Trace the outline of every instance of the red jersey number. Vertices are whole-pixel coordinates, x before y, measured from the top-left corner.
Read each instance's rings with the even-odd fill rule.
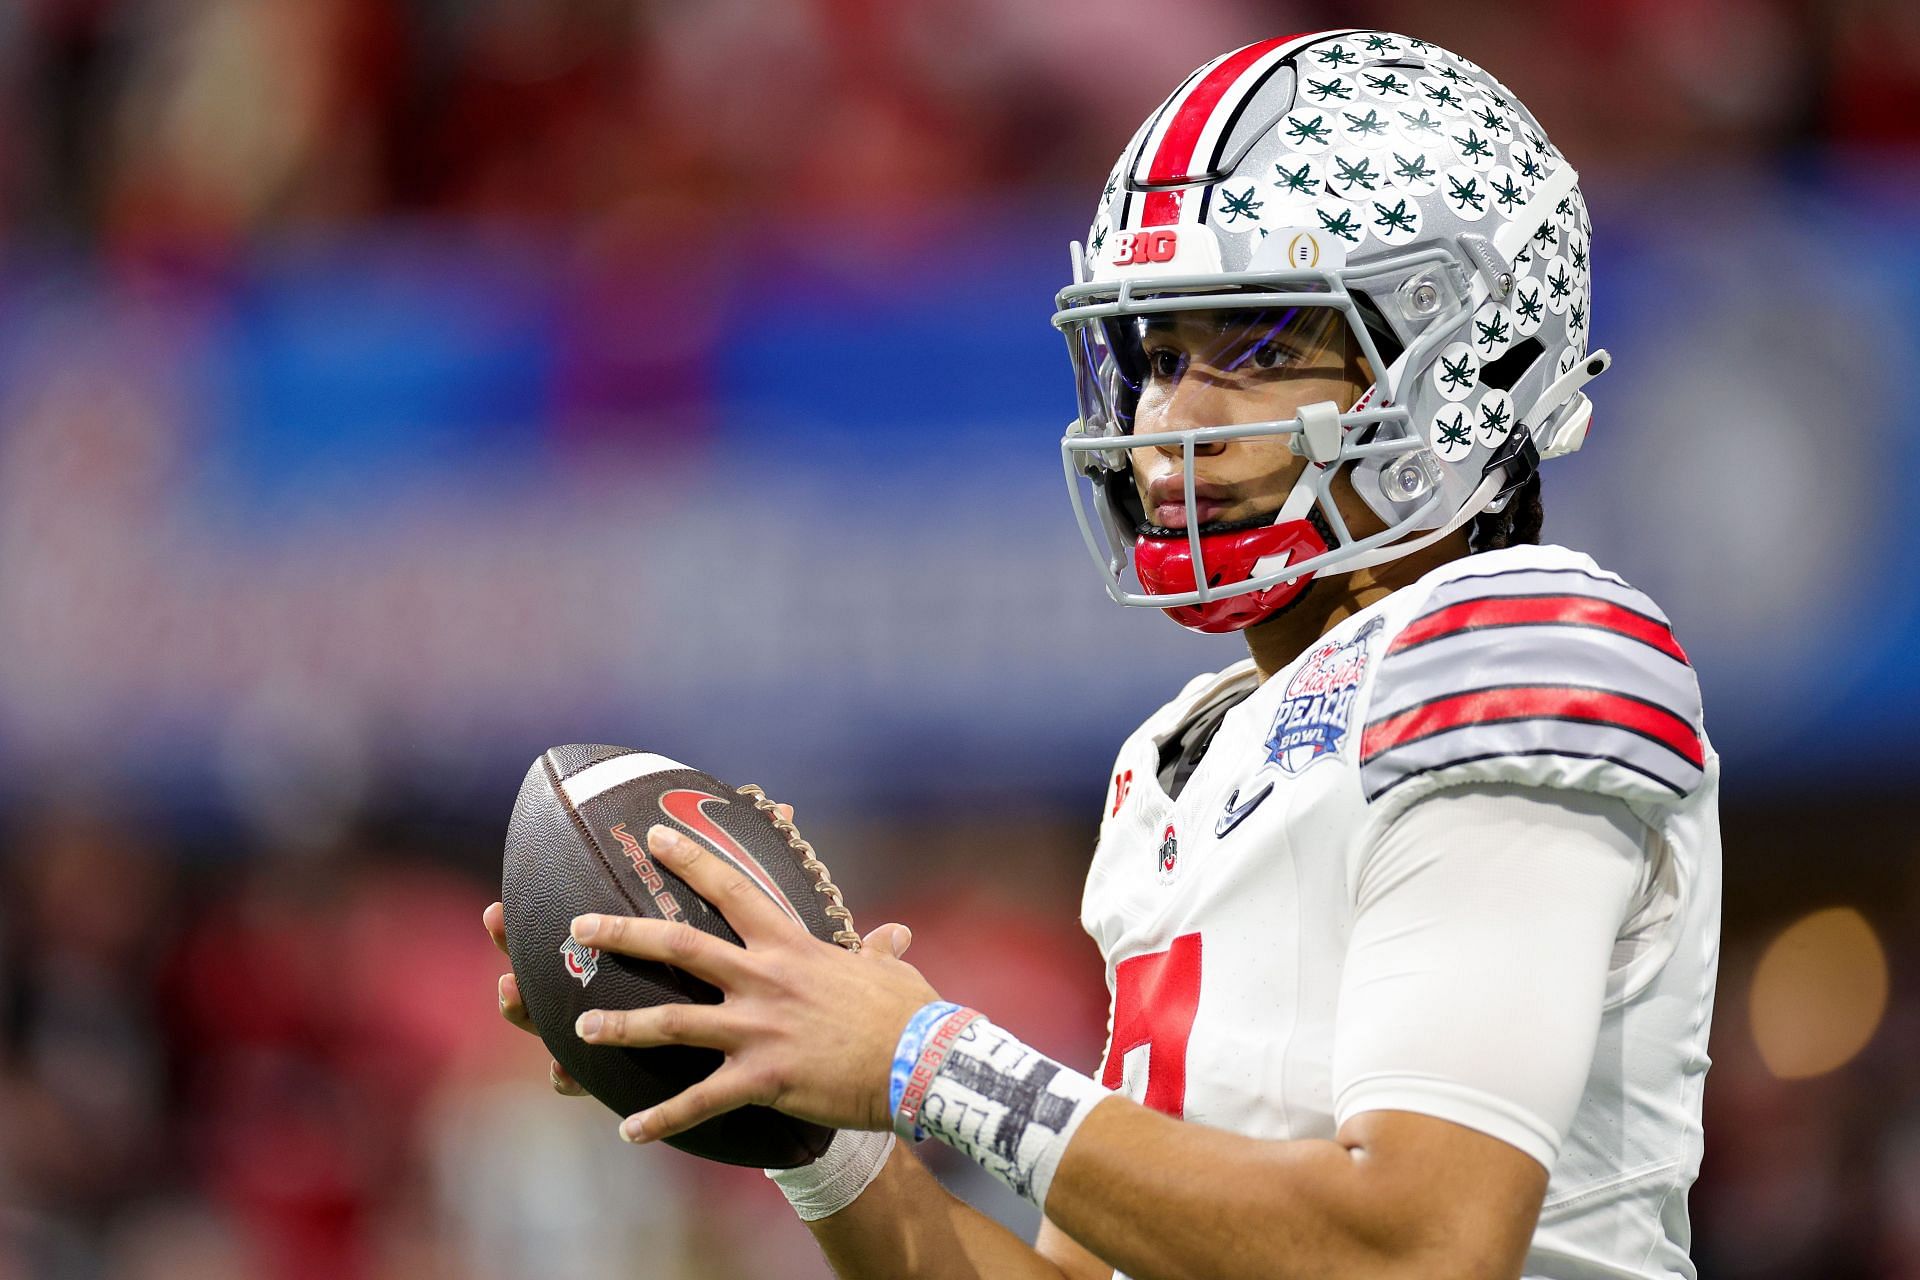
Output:
[[[1166,951],[1132,957],[1116,965],[1113,1030],[1101,1083],[1111,1090],[1121,1086],[1125,1053],[1144,1045],[1149,1046],[1147,1091],[1143,1102],[1150,1108],[1175,1117],[1184,1116],[1188,1044],[1198,1007],[1202,966],[1201,936],[1198,932],[1177,937]]]

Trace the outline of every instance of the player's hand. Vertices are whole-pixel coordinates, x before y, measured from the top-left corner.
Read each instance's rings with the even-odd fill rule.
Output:
[[[500,1013],[511,1024],[531,1034],[537,1034],[525,1009],[514,974],[508,971],[498,979],[498,996]],[[496,947],[503,955],[508,954],[503,904],[495,901],[483,912],[483,924]],[[549,1060],[549,1082],[557,1092],[572,1096],[583,1096],[586,1090],[556,1062]]]
[[[632,1142],[654,1142],[746,1104],[764,1104],[805,1120],[839,1128],[890,1129],[889,1078],[895,1044],[914,1012],[937,995],[917,970],[899,959],[911,937],[903,925],[885,925],[870,934],[858,954],[816,938],[732,866],[691,839],[657,825],[646,836],[650,852],[723,914],[745,945],[735,945],[684,923],[605,915],[582,915],[572,923],[572,936],[582,944],[671,965],[719,987],[724,1000],[714,1005],[676,1003],[641,1009],[588,1011],[575,1028],[588,1043],[642,1047],[681,1043],[723,1050],[727,1059],[716,1072],[678,1095],[621,1122],[621,1136]]]

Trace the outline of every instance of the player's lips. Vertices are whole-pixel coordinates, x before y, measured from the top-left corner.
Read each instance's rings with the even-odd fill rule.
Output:
[[[1235,504],[1227,487],[1196,480],[1194,488],[1195,506],[1190,516],[1186,503],[1184,476],[1177,472],[1151,480],[1147,487],[1150,517],[1154,524],[1167,529],[1184,529],[1191,522],[1203,525],[1215,521]]]
[[[1156,504],[1152,510],[1152,519],[1155,524],[1167,529],[1185,529],[1189,522],[1189,510],[1182,501]],[[1194,522],[1203,525],[1216,521],[1221,513],[1229,509],[1232,504],[1199,499],[1193,512]]]

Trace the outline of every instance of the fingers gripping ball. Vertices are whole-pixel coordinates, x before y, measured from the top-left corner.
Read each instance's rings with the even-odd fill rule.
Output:
[[[860,940],[838,890],[812,849],[757,787],[734,787],[665,757],[616,747],[578,745],[552,748],[531,766],[516,801],[506,840],[502,890],[509,955],[527,1015],[558,1064],[585,1089],[622,1117],[653,1107],[713,1073],[724,1060],[719,1050],[677,1045],[642,1049],[585,1044],[575,1032],[575,1021],[584,1011],[638,1009],[670,1004],[716,1004],[719,990],[679,969],[578,944],[569,936],[570,921],[585,912],[679,921],[734,944],[740,939],[720,913],[650,855],[644,838],[659,823],[684,832],[739,870],[782,910],[817,937],[858,951]],[[760,1107],[744,1107],[667,1139],[673,1146],[708,1159],[751,1167],[788,1168],[807,1163],[826,1149],[834,1131]]]

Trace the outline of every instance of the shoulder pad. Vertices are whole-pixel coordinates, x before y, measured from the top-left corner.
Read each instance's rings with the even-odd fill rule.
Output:
[[[1671,804],[1701,787],[1706,755],[1698,681],[1665,616],[1649,598],[1612,575],[1587,566],[1507,560],[1506,567],[1442,578],[1415,614],[1390,642],[1378,668],[1360,750],[1361,781],[1368,800],[1462,783],[1501,782],[1585,790],[1650,804]]]

